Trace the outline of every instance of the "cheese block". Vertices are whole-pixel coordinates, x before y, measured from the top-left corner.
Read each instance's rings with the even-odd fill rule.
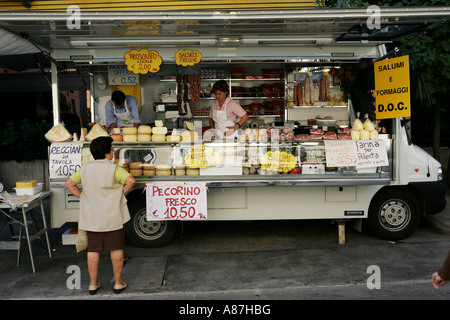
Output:
[[[350,133],[352,141],[353,140],[359,140],[360,138],[360,131],[358,130],[352,129]]]
[[[361,130],[360,133],[360,139],[363,140],[369,140],[369,132],[365,130]]]
[[[45,138],[50,142],[62,142],[69,141],[73,137],[61,123],[53,127],[45,134]]]
[[[171,173],[171,169],[157,169],[156,171],[156,175],[159,176],[170,176],[172,172]]]
[[[198,140],[198,133],[195,131],[190,131],[186,130],[181,133],[182,141],[191,141]]]
[[[186,171],[183,169],[176,169],[175,171],[175,175],[178,176],[186,175]]]
[[[130,169],[130,174],[134,176],[141,176],[143,172],[142,173],[142,169]]]
[[[119,128],[113,128],[113,134],[120,134],[121,133],[121,129]]]
[[[186,175],[199,175],[199,169],[195,169],[190,168],[186,169]]]
[[[132,169],[141,169],[142,171],[142,162],[131,162],[133,163],[129,163],[129,168]]]
[[[151,134],[152,132],[152,130],[150,126],[146,125],[140,125],[138,128],[138,133],[141,134]]]
[[[185,121],[185,125],[186,127],[189,131],[193,131],[195,128],[193,123],[191,122]]]
[[[151,135],[149,134],[140,134],[137,136],[137,140],[141,142],[147,142],[151,141]]]
[[[113,142],[119,142],[123,141],[123,136],[119,134],[113,134],[110,136],[113,140]]]
[[[86,140],[85,136],[87,135],[87,128],[81,128],[80,132],[81,130],[81,132],[79,141],[81,142],[85,142]]]
[[[128,135],[123,135],[123,141],[126,142],[136,142],[137,140],[137,135],[133,134],[135,135],[130,135],[126,134]]]
[[[16,188],[32,188],[37,187],[37,180],[29,180],[27,181],[20,181],[16,182]]]
[[[171,142],[177,142],[181,141],[181,136],[172,135],[168,135],[167,137],[166,135],[166,141]]]
[[[166,140],[166,136],[163,134],[153,134],[152,137],[152,141],[155,142],[164,142]]]
[[[163,121],[161,120],[155,120],[155,126],[158,127],[163,127]]]
[[[141,166],[143,170],[155,170],[156,165],[151,163],[142,163]]]
[[[87,141],[91,141],[98,137],[103,136],[108,136],[108,134],[103,128],[100,124],[96,123],[85,137]]]
[[[146,176],[155,176],[156,172],[155,170],[143,170],[143,175]]]
[[[138,133],[138,129],[135,127],[126,127],[122,128],[122,133],[125,135],[136,135]]]
[[[155,127],[154,129],[153,127],[152,133],[155,134],[161,134],[166,135],[167,133],[167,127]]]

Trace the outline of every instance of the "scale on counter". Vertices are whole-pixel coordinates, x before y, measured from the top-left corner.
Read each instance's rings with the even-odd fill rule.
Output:
[[[154,110],[156,114],[156,120],[161,120],[163,121],[163,125],[169,129],[178,128],[180,128],[180,123],[182,123],[181,117],[167,118],[166,117],[166,112],[172,112],[177,111],[178,113],[178,104],[175,102],[154,102],[153,105]]]

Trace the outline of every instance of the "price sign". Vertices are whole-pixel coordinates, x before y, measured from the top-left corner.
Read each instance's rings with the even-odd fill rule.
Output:
[[[386,166],[389,165],[385,144],[383,140],[325,140],[326,164],[329,167],[339,167],[354,166],[359,168],[368,167]]]
[[[406,117],[410,117],[410,90],[409,67],[409,56],[403,56],[401,57],[379,61],[374,63],[375,87],[376,118],[380,119]]]
[[[188,66],[192,66],[199,63],[202,57],[202,54],[197,50],[192,50],[190,49],[182,50],[181,49],[177,51],[175,55],[176,59],[176,64],[179,65],[186,67]]]
[[[75,173],[77,170],[81,168],[81,163],[83,144],[82,142],[71,142],[69,143],[52,143],[50,147],[49,164],[49,172],[50,178],[68,177]]]
[[[329,167],[337,167],[356,166],[358,158],[357,157],[357,150],[355,140],[324,140],[326,156],[326,165]]]
[[[270,171],[279,172],[288,172],[296,167],[297,160],[295,156],[289,153],[282,151],[276,150],[278,151],[269,151],[264,154],[261,160],[261,165],[262,169]]]
[[[143,48],[145,49],[137,50],[133,49],[128,52],[124,54],[125,62],[126,66],[127,64],[127,69],[135,74],[147,74],[148,72],[155,73],[159,71],[162,63],[162,58],[157,51],[153,50],[149,51],[150,50]]]
[[[111,65],[113,66],[108,66],[108,81],[109,85],[113,86],[126,85],[139,85],[139,76],[130,71],[127,70],[127,66],[125,65]]]
[[[147,221],[158,220],[202,220],[207,219],[207,193],[206,184],[203,182],[159,182],[157,183],[150,183],[146,184],[146,197]]]

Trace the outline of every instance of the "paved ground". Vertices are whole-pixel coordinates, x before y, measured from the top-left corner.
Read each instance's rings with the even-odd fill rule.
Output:
[[[39,239],[32,243],[35,254],[36,274],[32,273],[26,243],[23,247],[20,268],[15,265],[16,251],[0,251],[0,299],[99,299],[202,300],[281,300],[353,299],[376,300],[450,299],[450,286],[435,290],[431,287],[430,276],[439,267],[450,247],[450,198],[446,210],[423,222],[415,234],[407,239],[393,243],[378,239],[368,234],[361,234],[347,226],[345,245],[338,245],[337,225],[324,221],[228,222],[186,223],[182,234],[178,234],[172,243],[163,248],[145,249],[127,245],[126,252],[127,259],[124,270],[124,278],[130,287],[120,295],[114,295],[111,290],[112,271],[108,254],[101,254],[100,279],[102,287],[96,296],[87,295],[88,277],[85,253],[76,254],[73,246],[61,246],[62,229],[51,229],[52,256],[50,260]],[[368,266],[379,266],[381,273],[381,289],[368,290],[367,282],[371,275]],[[77,283],[71,268],[79,268],[81,289],[69,289]],[[8,228],[4,227],[0,234],[1,241],[10,235]]]

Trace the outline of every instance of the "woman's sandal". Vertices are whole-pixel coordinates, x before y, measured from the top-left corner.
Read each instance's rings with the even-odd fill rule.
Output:
[[[89,288],[89,294],[91,295],[95,295],[100,287],[100,284],[96,285],[90,285]]]
[[[115,284],[114,287],[114,293],[117,294],[121,293],[127,286],[127,285],[124,281],[123,284]]]

